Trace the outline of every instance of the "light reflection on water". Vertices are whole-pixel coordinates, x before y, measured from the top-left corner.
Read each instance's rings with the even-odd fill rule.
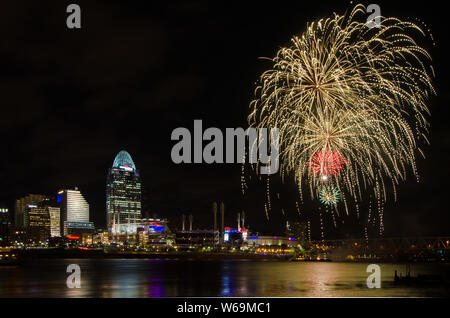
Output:
[[[380,289],[368,289],[366,285],[367,274],[366,269],[368,264],[358,263],[335,263],[256,261],[233,260],[219,261],[146,260],[140,259],[62,259],[60,260],[36,260],[17,267],[0,267],[0,297],[162,297],[185,296],[246,296],[344,297],[447,297],[450,290],[446,287],[425,288],[398,286],[393,284],[394,270],[405,273],[405,265],[397,264],[379,264],[381,268],[382,284]],[[81,268],[81,289],[66,288],[66,266],[72,263],[79,264]],[[412,275],[421,274],[438,274],[449,269],[449,265],[437,264],[416,264],[411,266]]]

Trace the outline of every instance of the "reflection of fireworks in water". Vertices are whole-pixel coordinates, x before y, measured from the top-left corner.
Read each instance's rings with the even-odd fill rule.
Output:
[[[338,203],[340,199],[340,192],[338,188],[327,186],[323,186],[319,194],[319,199],[323,204],[330,205],[334,205]]]
[[[435,93],[431,81],[432,68],[426,66],[431,59],[427,51],[418,45],[413,36],[425,34],[417,25],[394,18],[382,18],[380,28],[367,28],[365,6],[357,5],[348,15],[319,20],[308,25],[306,30],[301,36],[293,38],[291,47],[281,48],[272,60],[272,68],[262,74],[260,83],[255,92],[256,98],[251,104],[249,122],[252,127],[278,127],[280,134],[280,171],[282,178],[289,174],[294,177],[302,198],[303,189],[306,184],[312,198],[318,198],[325,180],[328,187],[340,189],[345,210],[348,214],[348,199],[352,200],[359,214],[358,202],[363,200],[365,190],[372,190],[378,202],[381,232],[383,226],[382,217],[386,194],[385,182],[391,183],[396,200],[396,186],[405,179],[409,168],[418,177],[416,166],[416,150],[423,155],[417,144],[419,140],[427,143],[428,124],[426,118],[429,113],[426,103],[430,95]]]

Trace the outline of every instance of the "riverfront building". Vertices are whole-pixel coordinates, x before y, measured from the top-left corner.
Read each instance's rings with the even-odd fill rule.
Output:
[[[49,214],[50,220],[50,236],[53,237],[60,237],[61,235],[60,224],[60,208],[58,207],[48,207]]]
[[[28,236],[31,241],[38,242],[45,242],[50,236],[50,220],[49,207],[42,204],[36,205],[31,205],[31,204],[26,207],[25,212],[26,228]]]
[[[155,245],[161,244],[172,245],[175,240],[175,236],[170,230],[167,224],[168,223],[167,219],[151,218],[146,219],[142,219],[140,224],[137,225],[137,239],[138,243],[142,246]]]
[[[249,246],[253,246],[257,247],[262,246],[281,246],[294,247],[298,245],[298,243],[294,238],[275,236],[249,236],[247,240],[248,247]]]
[[[16,200],[15,205],[15,226],[18,228],[23,228],[28,226],[27,222],[28,218],[26,215],[26,209],[27,209],[29,205],[37,205],[44,201],[50,200],[47,196],[39,194],[30,194],[22,198]]]
[[[7,241],[8,237],[10,224],[10,220],[9,209],[5,206],[2,204],[0,204],[0,245],[1,245]]]
[[[138,226],[141,222],[141,186],[140,177],[135,165],[130,155],[127,151],[122,150],[116,156],[113,163],[112,168],[109,169],[107,177],[106,196],[107,224],[109,233],[116,236],[136,235]]]
[[[82,233],[89,233],[94,231],[94,223],[89,221],[89,205],[79,190],[76,187],[74,190],[66,189],[58,192],[58,201],[61,205],[60,228],[61,234],[65,236],[81,234]]]

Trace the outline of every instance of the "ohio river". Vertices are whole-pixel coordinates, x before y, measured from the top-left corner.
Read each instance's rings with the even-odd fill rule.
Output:
[[[381,288],[368,289],[366,281],[370,273],[366,273],[367,263],[299,262],[228,260],[194,260],[122,259],[37,259],[18,266],[0,266],[0,297],[136,297],[140,298],[151,297],[196,296],[252,297],[256,296],[265,297],[279,296],[284,297],[449,297],[449,287],[398,286],[393,284],[394,270],[404,274],[406,270],[405,264],[379,264],[381,268]],[[437,274],[450,271],[449,264],[411,264],[411,274]],[[69,289],[66,284],[67,274],[66,269],[69,264],[78,264],[81,269],[81,288]]]

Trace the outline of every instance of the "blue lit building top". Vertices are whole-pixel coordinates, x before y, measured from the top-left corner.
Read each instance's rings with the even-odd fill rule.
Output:
[[[117,168],[127,170],[131,170],[131,168],[134,172],[136,169],[135,165],[130,155],[127,151],[123,150],[116,155],[116,156],[113,163],[113,168]]]

